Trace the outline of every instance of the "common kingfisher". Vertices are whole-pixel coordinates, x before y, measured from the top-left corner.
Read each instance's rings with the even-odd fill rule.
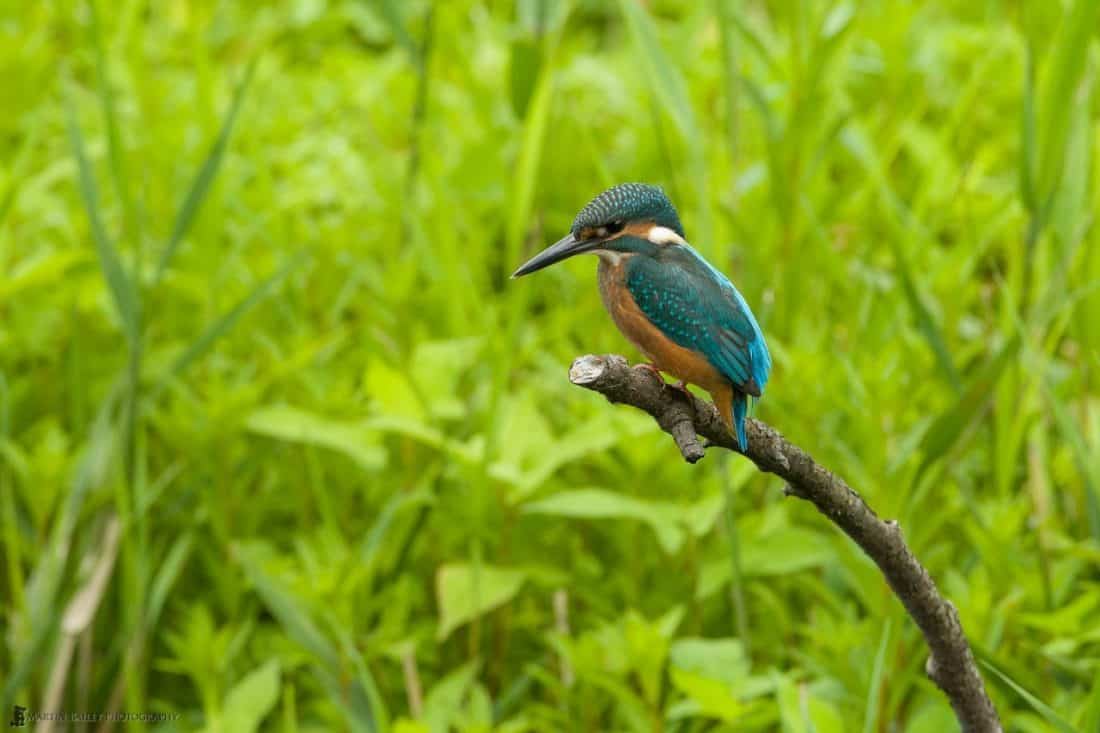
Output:
[[[732,283],[688,244],[677,211],[661,188],[646,184],[623,183],[599,194],[578,213],[568,234],[514,271],[512,278],[523,276],[583,252],[599,255],[598,278],[603,304],[622,333],[653,363],[651,368],[670,373],[684,383],[696,384],[708,392],[726,424],[735,432],[742,453],[748,446],[745,423],[749,397],[762,397],[772,362],[762,331],[746,301]]]

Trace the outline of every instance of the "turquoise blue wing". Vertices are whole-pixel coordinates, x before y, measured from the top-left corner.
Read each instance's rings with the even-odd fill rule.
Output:
[[[665,262],[643,256],[631,257],[626,264],[626,286],[646,317],[676,344],[700,353],[740,391],[758,398],[762,394],[770,368],[770,358],[762,333],[748,305],[733,285],[690,248],[681,261]]]

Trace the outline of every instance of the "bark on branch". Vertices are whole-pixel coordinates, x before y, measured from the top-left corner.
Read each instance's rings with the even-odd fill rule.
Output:
[[[931,651],[925,671],[948,697],[963,730],[969,733],[1000,733],[1002,729],[953,605],[940,594],[933,580],[906,545],[897,521],[880,519],[853,489],[768,425],[750,418],[747,425],[749,444],[746,456],[764,471],[778,475],[787,481],[786,493],[808,501],[852,538],[879,567],[885,578],[923,634]],[[685,460],[693,463],[704,457],[705,451],[697,436],[707,438],[709,445],[737,451],[736,439],[728,433],[714,406],[666,383],[650,370],[631,368],[623,357],[615,355],[587,355],[574,360],[569,376],[572,383],[603,394],[610,402],[629,404],[651,414],[663,430],[671,435]]]

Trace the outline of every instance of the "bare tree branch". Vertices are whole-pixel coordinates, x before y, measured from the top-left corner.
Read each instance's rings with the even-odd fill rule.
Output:
[[[764,471],[778,475],[787,481],[785,493],[808,501],[852,538],[879,567],[885,578],[923,634],[931,652],[925,671],[948,697],[963,730],[969,733],[1000,733],[1002,729],[953,605],[942,597],[930,575],[907,547],[897,521],[880,519],[853,489],[768,425],[750,418],[747,425],[749,444],[746,456]],[[571,383],[602,393],[610,402],[629,404],[651,414],[663,430],[671,434],[685,460],[694,464],[706,453],[697,436],[705,437],[710,445],[737,451],[737,444],[712,405],[667,384],[649,369],[631,368],[623,357],[615,355],[586,355],[575,360],[570,370]]]

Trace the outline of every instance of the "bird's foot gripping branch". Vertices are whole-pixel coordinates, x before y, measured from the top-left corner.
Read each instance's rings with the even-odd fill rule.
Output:
[[[779,432],[758,420],[747,420],[748,447],[744,454],[762,470],[776,475],[787,481],[786,493],[808,501],[853,539],[880,568],[884,577],[926,639],[931,653],[925,671],[948,697],[963,730],[972,733],[1000,732],[1002,727],[988,695],[954,607],[939,592],[932,578],[906,545],[898,523],[880,518],[845,481],[815,462],[805,451],[787,441]],[[698,436],[705,438],[708,445],[737,451],[738,444],[713,406],[666,383],[649,369],[631,368],[623,357],[615,355],[587,355],[574,360],[569,375],[572,383],[603,394],[611,402],[632,405],[650,414],[673,438],[684,459],[694,464],[706,454]]]

